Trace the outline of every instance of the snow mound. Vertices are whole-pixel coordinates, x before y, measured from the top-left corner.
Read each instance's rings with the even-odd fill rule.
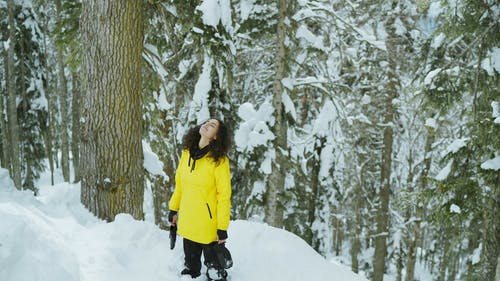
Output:
[[[0,216],[3,218],[0,221],[0,280],[12,280],[21,281],[42,280],[65,281],[73,281],[80,280],[78,262],[75,256],[65,244],[65,240],[54,226],[52,220],[46,218],[38,210],[24,207],[14,203],[4,202],[0,204]]]
[[[231,222],[228,232],[230,236],[227,245],[231,252],[233,257],[234,265],[230,272],[234,280],[269,280],[324,281],[331,280],[355,281],[367,280],[355,274],[346,267],[337,265],[329,262],[315,251],[301,238],[287,231],[269,226],[265,224],[240,220],[236,220]]]
[[[0,272],[0,281],[108,281],[112,280],[133,281],[137,280],[158,281],[172,281],[185,280],[180,275],[183,265],[182,238],[178,237],[175,249],[170,251],[168,232],[161,230],[151,222],[134,220],[129,214],[119,214],[113,222],[107,223],[96,218],[81,205],[79,200],[80,188],[78,184],[63,183],[55,186],[41,187],[39,195],[35,198],[31,192],[18,191],[14,188],[0,188]],[[353,273],[347,268],[328,262],[318,254],[300,238],[288,232],[259,223],[238,220],[231,222],[228,232],[229,238],[227,245],[233,255],[234,267],[228,270],[232,280],[243,281],[301,281],[305,280],[318,281],[331,280],[356,281],[365,279]],[[3,173],[0,182],[4,183],[8,174]],[[203,275],[194,280],[206,280]]]
[[[3,189],[8,190],[12,190],[16,187],[15,186],[12,180],[9,176],[9,172],[7,169],[1,168],[0,169],[0,190]]]

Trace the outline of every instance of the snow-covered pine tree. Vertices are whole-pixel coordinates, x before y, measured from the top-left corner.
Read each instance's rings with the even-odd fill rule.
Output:
[[[152,151],[160,155],[167,177],[161,179],[157,177],[152,178],[156,224],[166,224],[167,202],[174,187],[175,170],[177,166],[182,137],[188,128],[204,121],[211,117],[219,118],[233,128],[236,114],[233,104],[232,85],[234,46],[232,42],[233,30],[231,6],[228,1],[214,2],[209,0],[202,4],[198,1],[161,1],[155,3],[151,2],[148,11],[152,16],[147,19],[145,59],[148,65],[145,83],[145,93],[148,129],[150,133],[146,135],[146,140],[151,143]],[[210,14],[208,5],[216,5],[222,14],[216,15]]]
[[[271,151],[274,147],[271,142],[275,135],[271,132],[273,109],[270,96],[272,92],[274,56],[272,52],[275,48],[276,44],[275,38],[277,5],[275,1],[259,0],[254,2],[233,1],[234,20],[238,35],[234,37],[234,44],[236,49],[235,66],[233,70],[233,97],[240,106],[232,110],[239,115],[234,119],[238,121],[234,128],[235,138],[235,147],[232,159],[236,165],[232,170],[233,194],[232,200],[236,217],[243,219],[256,219],[261,221],[264,217],[266,185],[271,169]]]
[[[460,103],[462,122],[451,127],[447,136],[449,145],[443,156],[441,167],[445,166],[437,176],[440,188],[433,194],[438,200],[439,207],[433,213],[438,232],[445,233],[440,240],[445,246],[440,252],[443,261],[438,280],[451,280],[461,275],[465,280],[495,280],[498,258],[500,221],[497,214],[498,210],[499,189],[498,165],[493,164],[500,148],[498,138],[489,137],[500,134],[498,126],[495,122],[495,107],[499,94],[498,90],[500,69],[493,61],[498,55],[499,34],[498,11],[498,3],[491,1],[478,2],[466,0],[462,1],[447,1],[443,7],[443,23],[433,39],[434,50],[431,57],[441,63],[428,69],[426,79],[429,96],[435,101],[445,105],[447,112],[452,112]]]
[[[36,188],[33,181],[38,178],[40,172],[44,169],[43,162],[44,154],[41,124],[46,121],[45,117],[47,110],[44,85],[45,80],[44,71],[46,63],[41,45],[42,31],[39,25],[37,15],[31,3],[27,2],[7,1],[7,5],[3,6],[2,11],[5,15],[2,30],[8,30],[7,46],[6,60],[4,61],[6,70],[5,81],[7,95],[7,111],[8,115],[7,122],[9,129],[10,170],[17,188],[30,189],[36,193]]]

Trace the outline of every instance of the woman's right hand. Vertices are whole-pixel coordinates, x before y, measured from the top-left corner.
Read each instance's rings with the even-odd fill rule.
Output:
[[[177,216],[178,218],[177,211],[170,210],[169,214],[168,215],[168,220],[171,224],[175,226],[177,222]]]

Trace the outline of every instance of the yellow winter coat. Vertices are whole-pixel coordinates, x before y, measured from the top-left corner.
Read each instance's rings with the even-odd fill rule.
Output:
[[[169,202],[169,210],[178,211],[178,217],[177,224],[178,228],[177,233],[184,238],[203,244],[207,244],[217,240],[217,229],[224,230],[228,229],[230,217],[230,207],[231,187],[230,178],[229,159],[224,156],[217,165],[209,155],[209,153],[196,161],[195,169],[192,172],[190,166],[188,166],[189,158],[189,151],[184,149],[176,173],[176,188]]]

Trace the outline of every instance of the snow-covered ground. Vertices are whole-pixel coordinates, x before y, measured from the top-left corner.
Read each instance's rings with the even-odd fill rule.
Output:
[[[46,173],[39,182],[40,196],[34,197],[30,192],[15,190],[6,170],[0,168],[0,281],[104,281],[119,280],[172,281],[193,279],[179,276],[183,266],[182,239],[177,239],[177,244],[174,250],[170,250],[168,233],[161,230],[150,221],[137,221],[127,214],[118,215],[113,223],[107,223],[96,218],[81,205],[79,197],[80,189],[78,184],[59,183],[54,186],[49,186]],[[274,228],[260,223],[237,220],[230,223],[228,246],[232,254],[234,265],[229,271],[232,281],[327,281],[331,280],[348,281],[360,281],[365,279],[353,273],[346,267],[329,262],[317,253],[300,238],[286,231]],[[206,280],[203,275],[195,280]]]

